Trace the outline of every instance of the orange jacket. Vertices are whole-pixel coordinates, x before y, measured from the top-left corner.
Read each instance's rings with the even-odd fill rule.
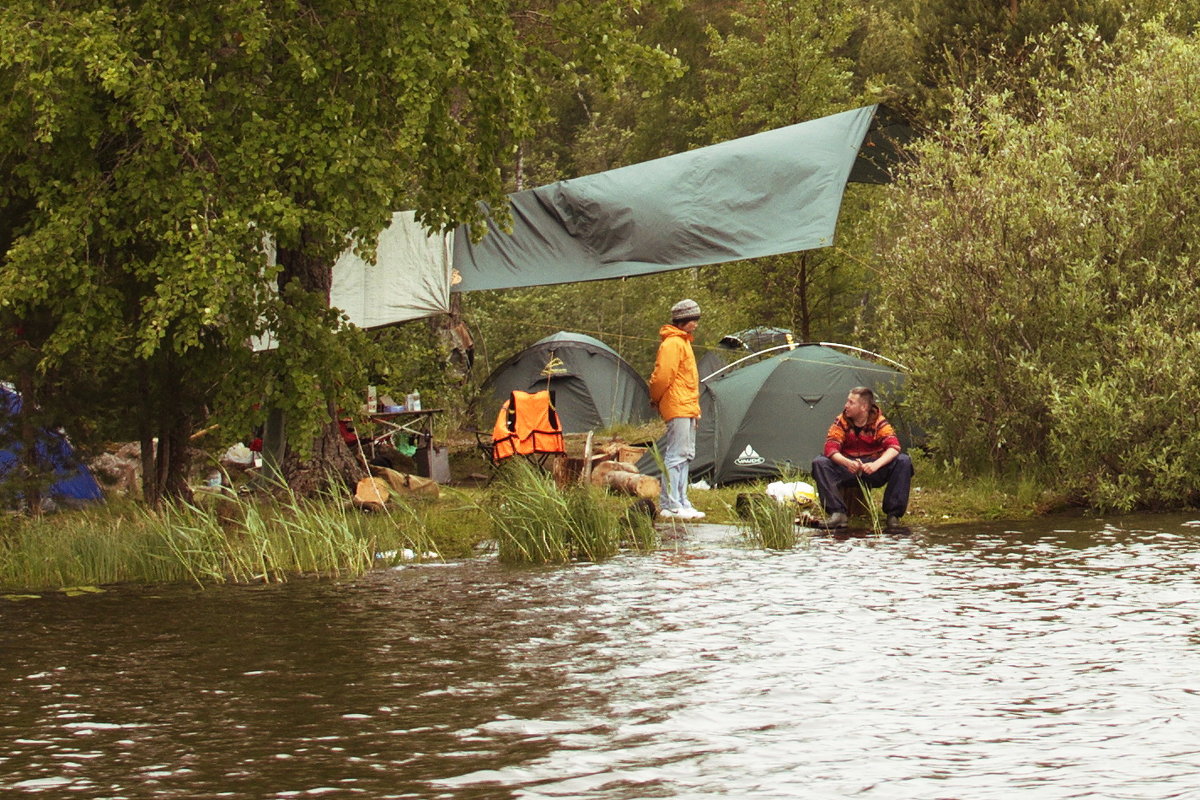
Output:
[[[664,420],[680,417],[700,418],[699,389],[699,378],[696,360],[691,345],[693,336],[669,323],[661,327],[659,333],[662,340],[657,353],[655,367],[649,381],[650,398]]]

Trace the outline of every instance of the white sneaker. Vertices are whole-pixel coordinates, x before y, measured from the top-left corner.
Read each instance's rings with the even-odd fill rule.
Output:
[[[681,518],[698,520],[706,517],[706,513],[694,508],[685,508],[677,514]]]
[[[658,517],[665,519],[679,519],[686,518],[684,512],[663,508],[658,513]]]

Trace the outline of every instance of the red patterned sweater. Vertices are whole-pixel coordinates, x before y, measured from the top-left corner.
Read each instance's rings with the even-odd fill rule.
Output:
[[[840,452],[847,457],[859,459],[874,459],[890,448],[901,450],[901,445],[893,427],[881,413],[878,406],[872,406],[867,421],[861,428],[854,425],[841,413],[829,429],[824,449],[824,455],[829,458],[835,453]]]

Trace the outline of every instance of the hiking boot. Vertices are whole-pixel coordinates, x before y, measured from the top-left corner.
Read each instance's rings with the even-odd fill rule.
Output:
[[[894,515],[888,515],[886,521],[886,528],[891,529],[895,529],[903,527],[900,516]]]
[[[848,515],[843,512],[835,512],[830,514],[825,521],[825,527],[830,528],[843,528],[847,526],[848,522]]]

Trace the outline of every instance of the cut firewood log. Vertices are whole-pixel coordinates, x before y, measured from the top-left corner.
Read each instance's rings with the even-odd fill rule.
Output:
[[[382,511],[391,494],[387,481],[377,477],[368,477],[362,479],[358,482],[353,500],[355,506],[362,509],[372,511]]]
[[[594,486],[603,487],[607,485],[606,480],[607,475],[613,472],[621,472],[638,473],[637,467],[630,463],[614,461],[602,461],[592,466],[590,481]]]
[[[653,499],[660,495],[661,489],[658,479],[635,472],[615,470],[606,473],[605,484],[608,489],[626,494],[634,495],[640,498]]]

